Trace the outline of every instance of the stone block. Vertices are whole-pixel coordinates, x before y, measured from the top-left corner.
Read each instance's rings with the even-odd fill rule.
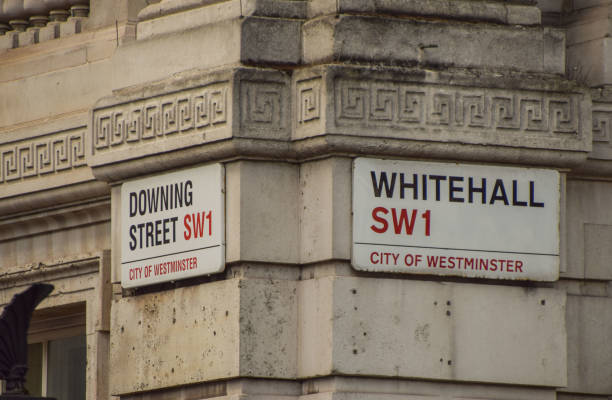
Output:
[[[387,399],[434,400],[474,400],[478,399],[499,400],[556,400],[556,393],[554,388],[545,388],[493,385],[478,383],[439,382],[393,379],[378,379],[370,377],[350,377],[334,376],[334,377],[305,381],[303,385],[303,393],[308,393],[300,397],[300,400],[315,400],[321,398],[361,399],[375,399],[382,398]]]
[[[59,36],[63,38],[71,36],[82,32],[82,25],[85,18],[77,17],[69,17],[68,20],[59,24]]]
[[[0,52],[4,51],[18,47],[18,43],[17,38],[18,36],[16,32],[8,32],[1,36],[0,37]]]
[[[110,368],[111,394],[120,395],[220,379],[236,378],[240,376],[294,378],[296,371],[296,349],[297,302],[295,281],[229,279],[200,285],[115,300],[112,308],[110,365],[123,365],[123,368]]]
[[[609,65],[612,65],[612,38],[606,37],[573,45],[568,47],[567,52],[567,63],[568,75],[581,83],[592,87],[601,86],[612,83],[612,70]]]
[[[183,71],[211,68],[235,63],[240,61],[241,23],[240,19],[231,19],[197,27],[197,28],[169,33],[146,39],[129,42],[118,48],[113,58],[113,74],[112,87],[117,89],[164,79]]]
[[[585,250],[584,257],[585,278],[589,279],[612,280],[612,224],[594,224],[586,223],[584,226],[584,248]]]
[[[37,43],[38,35],[38,31],[36,30],[28,30],[24,32],[19,32],[17,36],[18,47],[23,47],[32,45],[36,43]]]
[[[100,97],[110,94],[110,88],[108,84],[112,72],[110,63],[106,61],[85,64],[52,72],[4,82],[0,82],[0,90],[3,94],[0,98],[0,119],[2,126],[8,126],[38,119],[47,118],[76,111],[81,111],[92,106]],[[19,68],[19,64],[12,67]]]
[[[284,263],[299,263],[298,193],[299,171],[296,165],[283,163],[242,161],[228,164],[226,168],[226,238],[226,262],[249,261]]]
[[[297,282],[288,280],[256,279],[248,279],[240,281],[240,339],[239,350],[240,358],[239,375],[243,376],[288,379],[294,379],[297,374],[297,325],[298,321]]]
[[[174,32],[187,30],[225,21],[238,18],[242,15],[240,1],[232,0],[221,2],[214,2],[206,6],[196,8],[176,13],[171,13],[166,15],[149,18],[141,19],[137,25],[137,36],[138,40],[144,40],[157,36]]]
[[[612,297],[567,296],[567,327],[568,385],[562,392],[607,395],[612,394],[612,382],[610,378],[609,368],[612,363],[612,343],[609,338],[612,330],[612,317],[609,312],[612,307]]]
[[[242,2],[242,15],[249,15],[273,17],[288,18],[295,18],[304,19],[307,15],[307,1],[297,0],[247,0]]]
[[[111,270],[110,279],[113,284],[120,284],[122,271],[121,262],[121,253],[120,249],[122,248],[121,221],[121,185],[116,185],[111,188],[111,232],[114,232],[111,236],[111,248],[118,250],[111,253]]]
[[[302,22],[299,20],[288,19],[256,17],[249,17],[244,19],[242,24],[241,47],[241,61],[247,63],[298,64],[301,60],[301,28]]]
[[[59,37],[59,24],[57,23],[49,23],[44,27],[40,28],[39,32],[38,37],[39,42],[42,43]]]
[[[609,17],[610,16],[604,14],[599,17],[601,18],[590,19],[587,21],[581,21],[569,25],[567,29],[567,43],[568,47],[577,44],[606,37],[612,30],[612,22]]]
[[[287,149],[286,141],[290,138],[291,116],[290,77],[282,72],[270,70],[246,68],[231,68],[217,71],[192,71],[165,79],[153,85],[148,83],[117,91],[115,96],[101,99],[94,107],[91,128],[93,153],[87,161],[98,178],[112,181],[168,169],[215,160],[222,152],[225,157],[243,146],[245,141],[234,148],[234,143],[224,140],[230,138],[253,139],[248,148],[253,151],[274,146],[282,151]],[[161,119],[159,124],[149,124],[141,116],[143,112],[152,117]],[[123,135],[108,135],[116,124],[118,129],[124,129]],[[203,152],[198,147],[205,144],[214,145]],[[170,153],[177,150],[183,150],[180,157]]]
[[[538,8],[531,6],[523,6],[519,4],[501,4],[497,2],[481,2],[475,3],[471,1],[457,0],[450,2],[442,0],[385,0],[381,1],[367,0],[340,0],[335,2],[327,0],[310,0],[309,5],[309,16],[312,17],[324,14],[341,13],[368,13],[373,14],[378,13],[392,15],[411,15],[475,21],[482,21],[506,24],[535,25],[540,24],[540,12]]]
[[[517,29],[510,27],[451,23],[392,18],[339,15],[319,18],[305,23],[303,29],[304,62],[315,63],[334,61],[356,61],[397,65],[446,66],[499,69],[562,74],[565,69],[565,48],[563,31],[539,27]]]
[[[350,159],[344,158],[332,158],[324,160],[301,164],[300,169],[300,236],[301,240],[300,251],[300,257],[301,263],[308,263],[334,259],[350,259],[351,246],[350,235],[345,234],[351,230],[351,173],[352,163]]]
[[[223,379],[238,375],[239,369],[239,317],[240,289],[238,280],[227,280],[163,292],[119,299],[113,303],[111,319],[110,366],[122,365],[122,368],[111,368],[109,377],[112,395],[152,390],[171,386],[189,384],[206,380]]]
[[[584,181],[569,179],[567,183],[566,220],[566,263],[567,271],[561,274],[562,277],[580,279],[610,279],[611,270],[610,261],[606,259],[608,252],[606,239],[612,226],[612,211],[608,204],[612,194],[612,183],[601,181]]]
[[[514,287],[385,279],[331,277],[320,279],[316,282],[308,281],[300,282],[300,375],[307,376],[332,374],[365,375],[427,379],[433,379],[557,387],[566,385],[565,293],[552,289],[535,288],[529,289]],[[321,331],[318,342],[309,338],[317,328]]]

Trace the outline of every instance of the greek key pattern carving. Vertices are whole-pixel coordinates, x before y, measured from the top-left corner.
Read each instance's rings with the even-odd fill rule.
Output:
[[[75,130],[65,131],[59,133],[0,145],[0,184],[7,184],[38,176],[65,171],[86,165],[84,140],[85,128]]]
[[[321,77],[314,78],[300,81],[296,83],[297,96],[296,100],[298,116],[298,122],[301,124],[320,119],[321,111]]]
[[[284,118],[282,110],[284,85],[279,83],[263,81],[253,81],[243,80],[240,85],[241,95],[241,122],[243,126],[254,128],[275,129],[280,129],[284,127]]]
[[[426,86],[384,81],[359,81],[340,78],[335,81],[336,113],[336,122],[338,126],[356,125],[377,127],[406,128],[411,127],[505,131],[529,131],[552,135],[559,134],[578,134],[580,130],[580,94],[553,94],[523,91],[509,92],[495,89],[466,89],[454,87]]]
[[[612,109],[608,110],[594,109],[592,113],[592,120],[593,124],[592,128],[593,138],[593,142],[608,143],[609,145],[611,141],[612,131]],[[595,103],[594,106],[595,109]]]
[[[210,129],[227,123],[228,115],[228,96],[229,86],[228,82],[219,82],[175,93],[158,96],[147,99],[105,108],[94,110],[92,136],[93,153],[105,152],[120,146],[143,142],[149,142],[175,135]]]

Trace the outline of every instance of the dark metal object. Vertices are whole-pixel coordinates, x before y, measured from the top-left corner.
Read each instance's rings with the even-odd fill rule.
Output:
[[[0,316],[0,379],[5,380],[6,384],[5,394],[0,395],[0,400],[10,400],[41,399],[37,397],[29,397],[25,386],[25,376],[27,372],[27,333],[33,311],[40,302],[51,293],[54,287],[49,284],[37,283],[21,293],[15,295]]]

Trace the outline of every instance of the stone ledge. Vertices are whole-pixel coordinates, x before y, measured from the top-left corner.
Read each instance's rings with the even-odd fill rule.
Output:
[[[93,109],[90,133],[91,141],[88,162],[92,167],[191,147],[235,137],[245,137],[286,141],[290,136],[290,102],[289,93],[290,81],[288,75],[277,71],[238,68],[204,75],[179,78],[154,86],[154,90],[134,88],[122,95],[101,100]],[[182,90],[177,88],[188,86]]]
[[[503,24],[522,25],[539,25],[541,21],[540,11],[537,7],[519,2],[512,3],[508,2],[480,2],[461,0],[363,0],[359,1],[349,0],[340,0],[335,3],[321,0],[308,1],[309,11],[309,17],[332,13],[377,13],[399,15],[414,15],[462,20],[490,22]]]
[[[511,70],[538,73],[564,74],[565,68],[565,36],[563,31],[554,28],[530,27],[518,28],[511,26],[442,21],[423,18],[340,14],[321,17],[305,22],[303,26],[303,57],[305,63],[346,62],[350,63],[359,62],[388,65],[445,67],[460,67],[507,71]]]
[[[473,79],[467,87],[460,79],[447,79],[441,74],[413,71],[379,69],[375,71],[359,68],[331,66],[300,71],[295,77],[294,103],[297,108],[293,136],[294,140],[325,134],[333,134],[481,145],[492,145],[566,151],[587,152],[591,151],[591,128],[589,119],[590,93],[578,87],[571,87],[564,83],[537,84],[537,80],[510,78],[497,75],[497,85],[490,85],[486,78]]]

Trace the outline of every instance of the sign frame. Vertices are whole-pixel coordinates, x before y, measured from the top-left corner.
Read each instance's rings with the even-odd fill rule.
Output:
[[[352,171],[352,229],[351,266],[360,271],[455,276],[473,278],[547,281],[558,281],[560,268],[561,178],[559,172],[551,169],[445,162],[381,159],[362,157],[354,159]]]
[[[216,163],[158,174],[124,182],[121,186],[121,221],[120,225],[121,235],[121,283],[124,288],[132,288],[222,272],[225,268],[225,170],[222,164]]]

